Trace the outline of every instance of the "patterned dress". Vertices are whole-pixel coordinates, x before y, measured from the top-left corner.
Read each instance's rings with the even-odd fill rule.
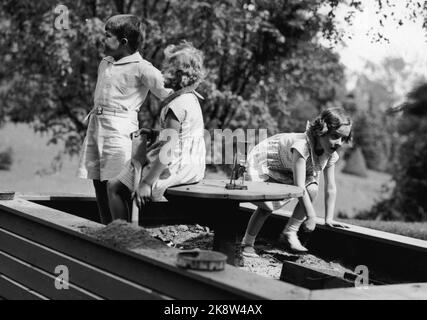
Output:
[[[247,179],[253,181],[266,181],[294,185],[292,156],[294,151],[298,152],[306,161],[306,187],[312,183],[319,184],[320,176],[324,169],[331,166],[337,162],[339,158],[337,151],[329,155],[325,153],[319,156],[314,151],[314,139],[307,131],[303,133],[284,133],[275,135],[263,141],[259,144],[249,153],[247,163]],[[287,204],[290,200],[282,201],[258,202],[255,204],[267,210],[276,210]]]

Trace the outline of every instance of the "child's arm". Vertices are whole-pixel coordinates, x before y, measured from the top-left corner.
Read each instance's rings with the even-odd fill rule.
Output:
[[[334,215],[335,206],[337,190],[335,180],[335,164],[325,168],[324,173],[324,181],[325,209],[325,224],[332,224],[333,219]]]
[[[324,182],[325,205],[325,225],[332,227],[345,227],[333,221],[336,201],[337,189],[335,179],[335,165],[327,166],[324,171]]]
[[[305,209],[306,214],[308,218],[304,224],[307,231],[314,231],[316,224],[315,217],[316,219],[316,214],[309,195],[305,187],[306,179],[306,160],[297,152],[293,152],[293,168],[294,184],[299,187],[303,188],[304,192],[303,197],[299,198],[300,203],[302,204]],[[299,217],[297,218],[301,219],[304,217]]]
[[[160,71],[153,66],[149,68],[145,69],[143,73],[142,74],[142,78],[145,85],[158,99],[162,100],[166,98],[169,94],[173,92],[173,90],[171,89],[166,89],[164,86],[164,80],[163,76]]]
[[[142,179],[138,188],[135,193],[136,202],[139,207],[141,207],[141,203],[145,204],[146,201],[150,199],[152,192],[152,186],[159,177],[168,164],[161,161],[160,157],[161,151],[152,163],[150,169]],[[170,109],[166,116],[165,123],[166,121],[166,129],[173,130],[178,133],[180,129],[180,123],[174,113]],[[173,138],[167,142],[167,148],[173,151],[178,140]]]

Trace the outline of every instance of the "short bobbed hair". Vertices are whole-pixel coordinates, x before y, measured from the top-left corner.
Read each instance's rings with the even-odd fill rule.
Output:
[[[137,16],[129,14],[121,14],[110,17],[107,21],[105,26],[105,30],[110,32],[116,36],[119,40],[125,38],[128,40],[128,44],[130,49],[134,52],[138,50],[143,43],[145,39],[145,24],[142,23]]]
[[[329,133],[332,133],[340,128],[341,126],[346,125],[352,126],[352,121],[351,119],[342,108],[330,108],[322,111],[318,117],[316,118],[309,124],[308,131],[312,136],[317,137],[323,136]],[[350,143],[352,140],[352,131],[346,139],[345,143]]]

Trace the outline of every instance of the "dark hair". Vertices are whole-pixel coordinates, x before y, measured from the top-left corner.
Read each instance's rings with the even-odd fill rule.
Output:
[[[169,45],[164,51],[165,59],[165,63],[171,65],[175,71],[174,76],[179,88],[182,88],[190,86],[196,86],[205,78],[205,69],[203,63],[204,57],[202,52],[194,47],[191,42],[183,41],[177,45]]]
[[[342,108],[330,108],[322,111],[320,115],[309,125],[308,131],[314,136],[322,136],[335,131],[339,129],[341,126],[346,125],[352,126],[352,122],[351,119],[345,112]],[[349,136],[344,138],[345,143],[350,143],[352,140],[352,134],[351,130]]]
[[[127,38],[129,47],[133,51],[137,51],[140,45],[144,42],[145,38],[145,25],[139,20],[137,16],[129,14],[122,14],[120,15],[116,15],[109,18],[106,23],[105,28],[106,31],[110,31],[112,33],[120,40],[123,38]]]

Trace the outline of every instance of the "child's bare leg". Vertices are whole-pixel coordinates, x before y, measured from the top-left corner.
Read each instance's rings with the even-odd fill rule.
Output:
[[[246,234],[250,235],[251,236],[256,237],[261,229],[265,221],[271,213],[271,211],[258,207],[254,212],[251,217],[248,223],[247,229],[246,230]]]
[[[306,217],[306,211],[304,207],[301,202],[298,202],[293,212],[293,213],[281,235],[281,239],[283,242],[283,238],[287,242],[289,246],[292,250],[300,252],[305,252],[309,250],[303,246],[297,237],[297,233],[301,225],[304,221]],[[306,187],[308,193],[312,202],[314,201],[317,196],[318,190],[318,185],[314,183]]]
[[[110,211],[108,199],[107,188],[107,181],[93,180],[93,185],[94,185],[97,202],[98,209],[100,217],[100,220],[102,224],[107,224],[111,222],[112,221],[112,217]]]
[[[244,246],[243,253],[248,256],[256,256],[254,248],[253,249],[255,240],[263,225],[265,221],[271,213],[271,211],[258,207],[254,212],[251,217],[248,223],[246,230],[245,235],[242,241],[242,245]]]
[[[293,212],[292,217],[293,218],[300,220],[304,220],[305,219],[307,215],[304,207],[299,200]],[[311,202],[314,202],[317,196],[318,192],[318,184],[316,183],[312,183],[306,187],[306,189],[309,195]]]
[[[117,179],[109,180],[108,187],[109,204],[113,220],[122,219],[128,221],[130,216],[129,211],[129,206],[131,195],[130,190],[121,182]]]

